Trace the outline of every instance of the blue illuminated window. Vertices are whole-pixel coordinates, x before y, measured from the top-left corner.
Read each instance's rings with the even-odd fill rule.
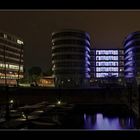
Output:
[[[101,78],[102,76],[102,78],[110,76],[110,75],[118,77],[118,73],[96,73],[96,77],[99,78]]]
[[[118,50],[96,50],[96,55],[118,55]]]
[[[101,62],[96,62],[96,66],[118,66],[118,62],[113,62],[107,61],[103,61]]]
[[[118,56],[96,56],[96,60],[110,60],[108,61],[114,60],[118,60]]]
[[[118,67],[96,67],[96,72],[118,72]]]
[[[118,76],[121,70],[122,71],[124,70],[122,69],[121,69],[117,66],[120,66],[121,63],[123,67],[124,64],[123,63],[124,57],[123,56],[119,56],[120,52],[123,53],[123,51],[117,50],[94,50],[96,51],[95,54],[96,54],[95,57],[95,74],[97,78],[100,78],[110,76],[110,74],[113,76],[119,77]]]

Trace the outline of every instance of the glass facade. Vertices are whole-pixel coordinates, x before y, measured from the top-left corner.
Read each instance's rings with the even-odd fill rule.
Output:
[[[118,77],[118,72],[116,73],[96,73],[96,77],[99,78],[104,78],[102,77],[106,78],[104,77],[109,78],[107,77],[112,76]],[[109,75],[109,74],[110,74],[111,75]]]
[[[18,38],[13,35],[8,34],[10,33],[0,32],[0,85],[8,85],[12,86],[17,85],[17,79],[23,78],[24,61],[23,58],[23,48],[24,44],[23,40]]]
[[[118,67],[97,67],[96,65],[96,72],[118,72]]]
[[[123,46],[124,44],[125,52],[124,56],[125,62],[125,68],[124,66],[125,72],[125,78],[128,79],[134,80],[134,79],[139,77],[139,70],[140,66],[139,64],[140,56],[139,58],[140,54],[140,32],[138,31],[139,32],[134,32],[130,34],[125,38],[124,42]]]
[[[118,56],[96,56],[96,61],[101,60],[105,60],[109,61],[114,60],[118,60]]]
[[[113,62],[104,61],[100,62],[96,62],[96,66],[118,66],[118,62]]]
[[[91,52],[91,77],[94,78],[105,78],[109,76],[114,76],[120,78],[118,77],[123,77],[124,71],[124,50],[122,49],[92,49]]]
[[[55,86],[58,87],[82,87],[87,85],[90,77],[90,38],[87,32],[76,30],[61,30],[63,31],[53,32],[52,35],[52,63],[53,67],[52,67],[54,78],[55,76]]]
[[[96,55],[118,55],[118,50],[96,50]]]

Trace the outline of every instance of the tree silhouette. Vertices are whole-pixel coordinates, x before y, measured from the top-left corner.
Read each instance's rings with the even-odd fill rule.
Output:
[[[38,81],[42,74],[42,69],[38,66],[34,66],[32,67],[28,70],[28,71],[31,82],[34,82],[37,87],[37,79]]]

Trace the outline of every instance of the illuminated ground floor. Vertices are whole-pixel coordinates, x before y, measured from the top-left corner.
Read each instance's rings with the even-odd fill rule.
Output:
[[[1,62],[0,63],[0,85],[1,85],[16,86],[17,84],[17,79],[20,79],[24,77],[23,69],[23,65],[20,66],[20,68],[18,64],[13,64],[6,62],[8,63],[4,64]]]

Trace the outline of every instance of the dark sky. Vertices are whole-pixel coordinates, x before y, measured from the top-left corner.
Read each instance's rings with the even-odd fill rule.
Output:
[[[53,31],[65,28],[76,28],[84,30],[90,32],[92,47],[101,48],[122,48],[122,42],[125,36],[134,31],[140,30],[140,11],[112,11],[114,10],[104,11],[83,11],[71,11],[66,10],[60,11],[61,10],[41,11],[28,11],[0,11],[0,29],[13,34],[19,36],[24,39],[25,45],[25,51],[24,56],[25,66],[27,69],[32,66],[39,66],[45,71],[51,67],[51,34]]]

